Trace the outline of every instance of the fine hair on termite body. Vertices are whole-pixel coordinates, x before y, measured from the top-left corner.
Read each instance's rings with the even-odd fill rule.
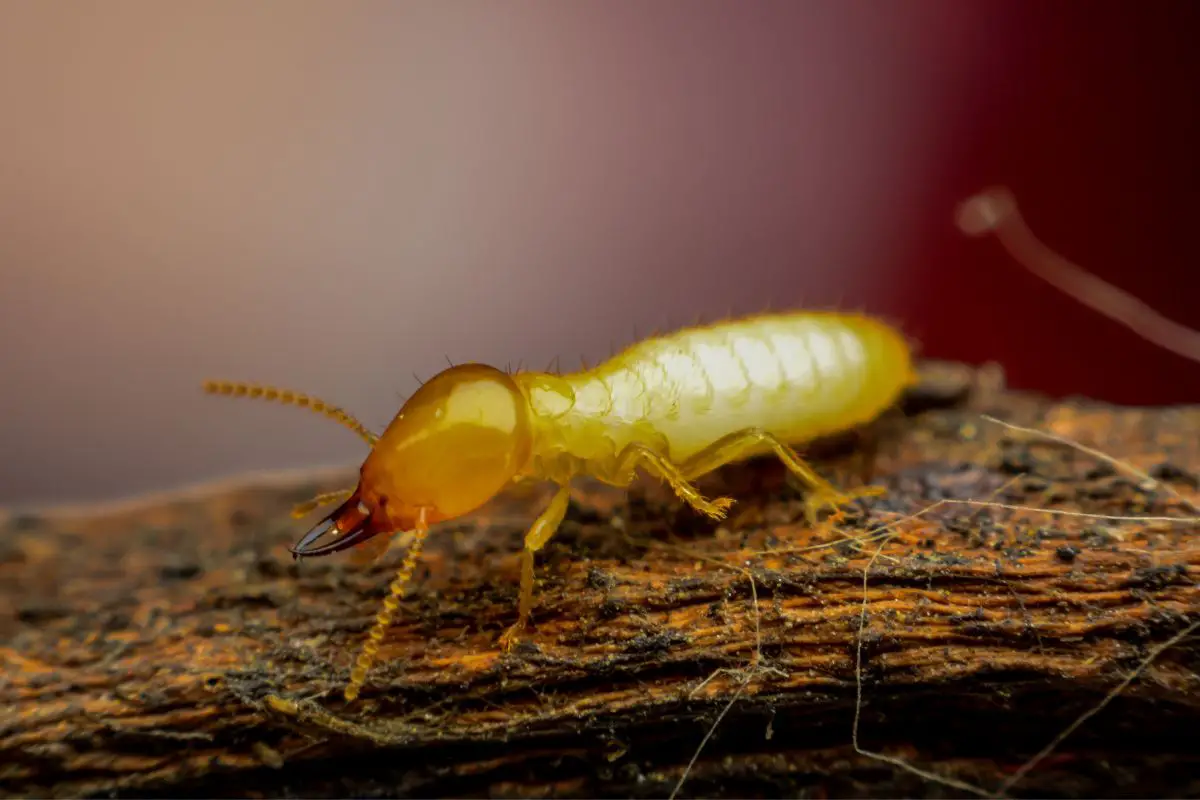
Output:
[[[535,555],[557,531],[567,510],[572,479],[587,476],[617,487],[629,487],[639,471],[665,481],[680,499],[707,518],[722,519],[734,501],[727,497],[706,498],[692,482],[724,464],[773,453],[806,488],[809,520],[821,509],[880,491],[872,487],[840,492],[803,461],[791,446],[867,424],[889,408],[916,379],[912,350],[901,332],[874,318],[854,313],[798,312],[759,315],[691,328],[637,342],[598,366],[566,374],[527,372],[513,374],[479,363],[452,366],[422,384],[378,437],[342,409],[306,395],[252,384],[210,381],[204,387],[211,393],[262,398],[312,408],[352,429],[371,446],[355,488],[323,495],[297,509],[298,514],[328,503],[340,504],[291,549],[296,556],[318,556],[389,540],[392,534],[412,532],[411,544],[343,691],[348,702],[357,698],[413,572],[431,525],[475,511],[516,480],[540,480],[558,488],[525,535],[517,620],[500,638],[505,650],[514,646],[532,611]]]

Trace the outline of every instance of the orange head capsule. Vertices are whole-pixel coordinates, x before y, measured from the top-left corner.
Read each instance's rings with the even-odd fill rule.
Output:
[[[358,486],[350,497],[299,541],[292,551],[297,557],[324,555],[358,545],[377,535],[414,529],[419,521],[429,524],[460,516],[481,507],[509,483],[527,463],[533,446],[530,404],[514,380],[503,371],[481,364],[466,364],[446,369],[420,387],[407,401],[375,444],[362,466]],[[323,546],[315,543],[329,533],[337,537]]]

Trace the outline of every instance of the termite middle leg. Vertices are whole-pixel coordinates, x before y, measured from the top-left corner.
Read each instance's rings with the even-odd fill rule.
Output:
[[[869,487],[848,492],[840,492],[800,458],[793,448],[773,434],[759,428],[748,428],[725,436],[689,458],[682,464],[681,471],[690,479],[694,479],[741,458],[751,451],[763,445],[768,446],[790,471],[810,491],[806,504],[806,513],[811,524],[816,521],[816,516],[822,507],[840,505],[858,497],[876,495],[882,492],[881,488]]]
[[[714,519],[723,519],[727,511],[734,503],[733,498],[721,497],[711,500],[706,499],[698,489],[691,484],[684,470],[650,447],[642,443],[633,443],[626,446],[617,457],[613,477],[615,482],[622,485],[632,482],[638,466],[666,481],[677,495],[696,510]]]
[[[558,489],[547,507],[531,526],[525,537],[524,548],[521,557],[521,576],[518,613],[518,620],[500,637],[500,645],[506,651],[510,650],[516,643],[520,634],[527,625],[532,610],[534,582],[534,567],[535,555],[555,534],[564,518],[569,504],[570,494],[568,485],[562,484]]]

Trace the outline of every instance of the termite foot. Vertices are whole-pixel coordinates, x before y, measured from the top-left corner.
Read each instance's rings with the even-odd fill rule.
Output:
[[[836,512],[842,507],[858,499],[880,496],[886,493],[886,488],[881,486],[866,486],[845,492],[839,492],[827,490],[811,492],[805,500],[805,514],[808,524],[815,526],[818,522],[820,513],[823,509],[828,508]]]
[[[718,521],[723,520],[726,516],[729,509],[733,506],[735,502],[732,498],[726,497],[719,497],[711,501],[706,502],[700,509],[703,513],[711,519]]]
[[[506,654],[511,653],[517,646],[520,642],[520,638],[526,627],[524,623],[518,622],[507,629],[501,636],[498,641],[501,651]]]

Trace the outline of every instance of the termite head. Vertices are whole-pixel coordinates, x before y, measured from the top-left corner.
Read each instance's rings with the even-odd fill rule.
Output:
[[[323,555],[355,546],[379,534],[412,530],[420,518],[429,523],[457,517],[483,506],[515,478],[528,461],[533,446],[530,403],[511,376],[497,369],[477,363],[450,367],[425,383],[410,397],[376,443],[361,468],[359,485],[351,497],[303,538],[292,551],[298,556]],[[312,546],[329,533],[338,538],[324,545]]]

